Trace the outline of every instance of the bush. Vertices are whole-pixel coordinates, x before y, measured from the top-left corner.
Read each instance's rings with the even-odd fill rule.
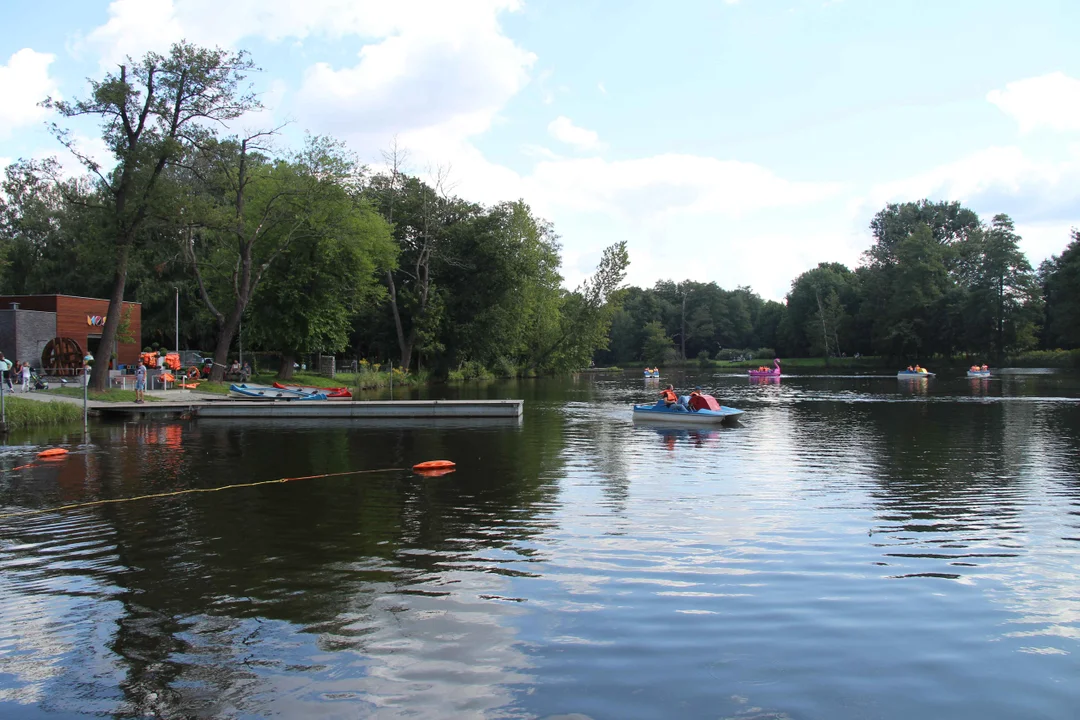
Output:
[[[510,359],[504,356],[499,356],[495,362],[494,373],[497,377],[504,378],[516,378],[519,374],[519,369]]]
[[[698,353],[697,357],[698,363],[701,368],[711,368],[711,362],[710,357],[708,351],[703,349]]]
[[[449,371],[447,379],[454,382],[484,380],[494,379],[494,375],[489,371],[479,362],[470,360],[459,365],[458,369]]]
[[[1080,367],[1080,349],[1070,350],[1055,349],[1025,352],[1008,358],[1007,364],[1022,367]]]
[[[82,422],[82,406],[73,403],[52,401],[43,402],[8,396],[5,400],[6,421],[9,429],[32,426],[64,424]]]

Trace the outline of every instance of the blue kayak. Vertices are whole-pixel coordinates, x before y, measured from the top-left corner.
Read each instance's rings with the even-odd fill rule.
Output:
[[[307,392],[288,389],[283,389],[267,386],[243,384],[237,385],[230,385],[230,395],[243,398],[301,400],[326,400],[328,396],[324,393]]]
[[[633,405],[633,419],[653,420],[693,424],[719,424],[732,421],[742,415],[744,411],[731,407],[721,406],[719,410],[711,410],[705,409],[692,411],[681,405],[666,406],[663,402],[658,404]]]

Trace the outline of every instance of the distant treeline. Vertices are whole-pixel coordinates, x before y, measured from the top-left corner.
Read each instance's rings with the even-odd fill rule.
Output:
[[[597,365],[660,364],[681,359],[729,359],[733,353],[771,349],[783,357],[874,355],[902,359],[963,356],[995,361],[1030,349],[1080,348],[1080,234],[1075,229],[1065,252],[1044,262],[1036,272],[1021,251],[1014,224],[1006,214],[995,215],[988,224],[959,203],[923,201],[889,205],[875,216],[870,225],[875,241],[854,271],[839,263],[823,263],[795,279],[783,303],[763,300],[748,287],[725,290],[712,283],[661,281],[653,289],[625,288],[620,309],[614,313],[607,349],[596,354]]]

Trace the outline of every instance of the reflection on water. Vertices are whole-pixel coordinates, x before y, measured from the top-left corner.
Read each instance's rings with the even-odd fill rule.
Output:
[[[678,389],[700,385],[748,414],[737,428],[634,426],[629,406],[656,393],[636,375],[422,389],[413,396],[525,397],[526,417],[514,422],[232,422],[223,420],[98,426],[85,445],[77,434],[63,441],[73,452],[62,462],[24,467],[46,440],[30,435],[0,451],[0,512],[361,469],[388,469],[369,475],[313,479],[0,519],[0,713],[4,717],[110,715],[120,717],[539,717],[577,713],[585,717],[954,718],[1071,717],[1080,700],[1080,568],[1080,377],[1063,373],[1006,374],[987,380],[937,378],[906,384],[891,376],[785,376],[782,382],[748,383],[745,374],[671,374]],[[457,473],[423,478],[401,468],[437,457],[456,460]]]

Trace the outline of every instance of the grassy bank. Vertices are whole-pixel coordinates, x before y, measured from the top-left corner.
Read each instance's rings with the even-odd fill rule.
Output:
[[[1007,366],[1020,367],[1058,367],[1069,368],[1080,367],[1080,349],[1072,350],[1058,350],[1032,351],[1009,357],[1007,362]]]
[[[88,395],[89,400],[105,402],[133,402],[137,399],[135,390],[127,390],[111,388],[103,391],[89,390]],[[62,395],[79,399],[83,399],[83,389],[79,387],[59,387],[40,392],[47,394]],[[149,402],[158,401],[158,399],[147,394],[144,399]]]
[[[57,425],[71,423],[78,423],[82,421],[82,408],[74,404],[58,401],[43,402],[8,396],[5,400],[5,417],[9,429],[15,429],[34,426]]]

